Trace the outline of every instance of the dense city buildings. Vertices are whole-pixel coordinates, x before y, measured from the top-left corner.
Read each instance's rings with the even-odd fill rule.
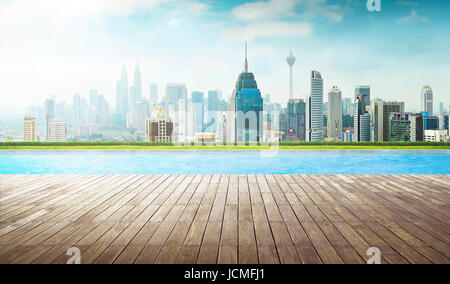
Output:
[[[371,116],[371,120],[374,128],[372,141],[389,141],[390,134],[389,133],[389,124],[390,114],[396,112],[405,112],[405,104],[402,102],[388,102],[384,101],[374,100],[371,104],[371,111],[370,109]]]
[[[248,72],[247,49],[247,44],[245,47],[245,54],[244,71],[240,73],[233,92],[232,101],[232,109],[235,115],[234,122],[234,141],[239,142],[253,142],[262,141],[263,133],[263,101],[260,90],[259,90],[253,73]]]
[[[427,85],[426,85],[422,88],[421,97],[421,105],[422,107],[420,111],[430,113],[428,114],[433,115],[433,93],[431,87]]]
[[[306,141],[324,141],[323,124],[323,80],[321,74],[317,71],[311,71],[310,84],[310,93],[308,98],[306,102]]]
[[[36,118],[28,116],[25,116],[24,121],[24,141],[27,142],[33,142],[37,141],[36,121]]]
[[[222,94],[222,90],[214,89],[199,91],[192,91],[189,97],[186,84],[168,83],[162,93],[158,95],[158,85],[152,82],[146,92],[142,90],[142,76],[139,66],[135,65],[133,78],[128,78],[126,66],[122,67],[120,80],[116,83],[116,101],[112,109],[106,99],[107,95],[96,89],[91,89],[83,96],[75,92],[69,104],[62,100],[56,100],[56,95],[51,95],[43,105],[27,108],[27,118],[19,117],[19,133],[0,136],[3,141],[130,141],[169,141],[181,143],[189,143],[198,141],[233,142],[322,141],[349,141],[353,142],[386,141],[422,141],[426,138],[425,131],[438,131],[440,136],[445,130],[448,136],[449,121],[448,110],[444,109],[445,102],[439,103],[439,113],[433,113],[433,93],[430,86],[426,85],[422,89],[420,113],[405,113],[405,102],[384,101],[380,98],[371,99],[371,86],[359,85],[355,87],[355,101],[349,98],[344,98],[340,89],[334,86],[330,89],[324,102],[322,74],[317,71],[310,71],[310,90],[306,98],[294,98],[294,86],[293,69],[296,59],[291,50],[286,60],[289,66],[289,75],[288,94],[266,94],[263,99],[254,75],[248,71],[247,47],[245,53],[244,71],[240,73],[233,92]],[[149,112],[153,109],[165,114],[167,123],[161,126],[151,135],[152,117]],[[427,139],[435,141],[439,135],[430,134]],[[289,99],[283,103],[278,102],[283,95]],[[50,125],[53,121],[53,134],[50,138]],[[165,135],[161,134],[164,129],[171,129]]]
[[[341,138],[342,130],[342,93],[337,86],[333,86],[333,87],[328,93],[327,129],[327,136],[330,138]]]
[[[173,128],[174,128],[173,123],[164,110],[161,106],[157,106],[153,111],[150,118],[147,118],[146,123],[146,129],[145,133],[147,142],[171,142],[172,138]]]

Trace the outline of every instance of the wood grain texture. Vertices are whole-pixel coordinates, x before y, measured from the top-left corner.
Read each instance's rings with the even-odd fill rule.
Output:
[[[197,264],[342,263],[366,263],[369,258],[366,254],[368,247],[380,248],[382,263],[450,263],[450,175],[0,175],[0,263],[66,263],[69,258],[66,253],[71,246],[81,249],[81,263],[174,263]]]

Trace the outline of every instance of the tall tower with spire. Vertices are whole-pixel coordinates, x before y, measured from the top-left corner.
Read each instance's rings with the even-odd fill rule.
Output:
[[[121,79],[117,84],[117,90],[116,105],[117,103],[116,109],[121,121],[126,121],[126,118],[128,110],[129,110],[128,105],[128,80],[127,71],[125,66],[123,66],[122,69],[121,75]]]
[[[293,54],[291,49],[289,56],[288,55],[287,59],[286,59],[290,69],[290,79],[289,96],[289,100],[292,100],[293,98],[293,65],[295,64],[296,60],[295,56]]]
[[[263,138],[263,101],[260,90],[259,90],[253,73],[248,72],[247,47],[247,43],[245,43],[245,50],[244,71],[239,74],[232,97],[232,109],[234,112],[234,120],[232,133],[232,137],[227,137],[227,141],[242,142],[261,142]]]
[[[248,67],[247,52],[247,42],[245,42],[245,57],[244,68],[244,72],[247,73],[248,73]]]

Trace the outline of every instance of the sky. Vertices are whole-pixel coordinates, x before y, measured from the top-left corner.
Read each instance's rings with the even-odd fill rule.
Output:
[[[283,104],[287,103],[289,87],[289,70],[286,59],[291,49],[297,59],[294,69],[294,98],[303,98],[308,94],[310,70],[319,70],[324,80],[324,100],[332,86],[337,86],[343,91],[343,97],[353,98],[355,85],[371,85],[373,97],[393,101],[406,101],[406,110],[419,110],[421,87],[426,84],[432,86],[436,110],[440,102],[450,105],[450,89],[447,85],[450,78],[450,0],[380,0],[381,11],[369,12],[366,0],[266,0],[262,1],[162,0],[0,0],[0,112],[23,115],[28,105],[43,105],[44,100],[54,94],[57,102],[65,101],[70,104],[75,92],[88,99],[89,89],[97,89],[109,101],[111,108],[115,109],[116,83],[120,78],[122,65],[127,67],[129,83],[133,82],[134,64],[139,64],[142,76],[143,95],[148,96],[150,83],[158,83],[160,97],[167,83],[186,83],[188,92],[221,89],[225,97],[232,93],[238,74],[243,70],[244,54],[244,42],[248,41],[249,71],[254,73],[262,95],[270,94],[271,100]]]

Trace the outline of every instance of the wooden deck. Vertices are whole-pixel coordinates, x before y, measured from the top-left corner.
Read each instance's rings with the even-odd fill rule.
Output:
[[[251,263],[365,263],[369,257],[365,254],[370,246],[381,250],[382,263],[450,263],[450,175],[185,175],[2,175],[0,179],[0,263],[67,263],[66,251],[72,246],[81,249],[81,263]]]

